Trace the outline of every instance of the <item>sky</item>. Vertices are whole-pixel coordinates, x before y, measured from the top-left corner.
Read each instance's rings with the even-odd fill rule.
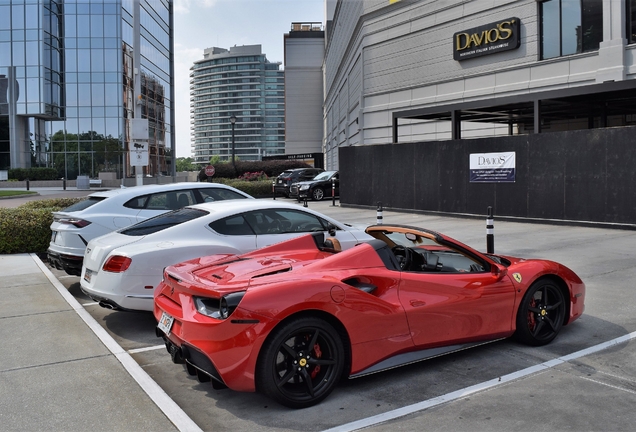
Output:
[[[203,59],[203,52],[205,48],[218,47],[228,49],[235,45],[262,45],[262,51],[270,62],[283,62],[283,35],[289,32],[292,22],[324,22],[324,0],[174,0],[175,97],[176,123],[174,129],[176,137],[176,157],[191,157],[189,75],[190,69],[195,61]]]

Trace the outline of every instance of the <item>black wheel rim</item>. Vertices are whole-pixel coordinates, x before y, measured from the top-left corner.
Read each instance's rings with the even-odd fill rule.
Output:
[[[548,340],[554,337],[558,332],[563,322],[565,310],[565,306],[561,292],[558,287],[551,285],[544,285],[536,290],[530,299],[528,304],[527,321],[528,329],[533,338],[537,340]]]
[[[276,352],[273,366],[274,382],[280,391],[287,399],[297,402],[307,402],[320,398],[330,391],[338,377],[336,375],[338,362],[335,342],[331,336],[322,330],[314,328],[305,328],[292,333],[281,343]]]

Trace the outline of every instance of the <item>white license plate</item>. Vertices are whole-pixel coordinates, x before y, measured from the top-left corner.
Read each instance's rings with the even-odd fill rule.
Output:
[[[174,319],[173,317],[164,312],[163,312],[161,318],[158,323],[158,328],[162,331],[167,335],[170,333],[172,325],[173,325]]]
[[[54,243],[56,239],[57,233],[57,231],[52,231],[51,239],[51,243]]]
[[[84,275],[84,280],[89,283],[90,283],[92,277],[93,271],[87,268],[86,269]]]

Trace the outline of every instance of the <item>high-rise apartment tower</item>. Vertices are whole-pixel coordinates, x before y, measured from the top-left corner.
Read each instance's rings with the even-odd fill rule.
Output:
[[[232,159],[232,134],[234,129],[234,157],[239,160],[259,160],[264,156],[285,154],[284,127],[284,71],[280,70],[280,63],[271,63],[261,51],[261,45],[232,46],[229,50],[215,47],[204,50],[204,58],[196,62],[192,67],[190,76],[192,147],[195,163],[206,163],[214,156],[219,156],[224,162]],[[233,130],[231,119],[235,121]]]

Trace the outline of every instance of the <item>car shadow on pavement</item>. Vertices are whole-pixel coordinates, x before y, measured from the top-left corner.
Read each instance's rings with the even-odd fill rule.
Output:
[[[80,283],[78,280],[77,282],[70,284],[67,288],[70,294],[77,299],[80,303],[90,302],[94,301],[92,299],[82,292],[81,288]]]
[[[124,349],[139,348],[138,344],[150,346],[163,344],[162,340],[155,335],[156,320],[151,312],[143,311],[122,311],[105,309],[96,305],[91,308],[98,308],[102,310],[96,311],[91,310],[91,313],[117,341]]]

